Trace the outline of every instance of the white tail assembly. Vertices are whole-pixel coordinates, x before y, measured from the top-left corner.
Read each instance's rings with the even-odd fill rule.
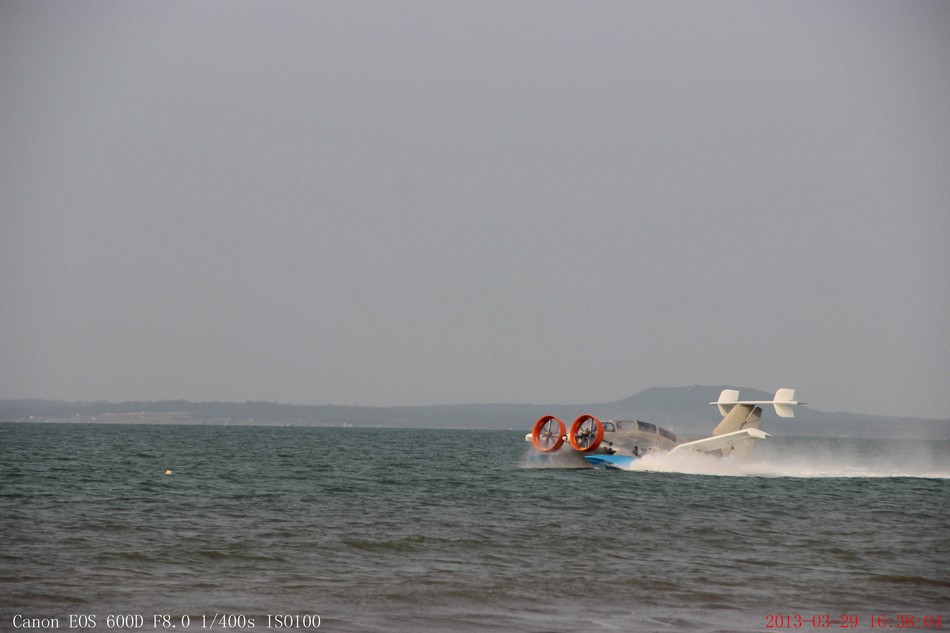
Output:
[[[721,415],[724,417],[737,405],[773,405],[776,413],[779,417],[788,418],[794,418],[794,411],[792,407],[799,404],[808,404],[795,400],[795,389],[787,388],[781,388],[777,390],[773,400],[769,401],[745,401],[739,400],[739,391],[728,389],[722,391],[717,401],[709,403],[718,406]]]

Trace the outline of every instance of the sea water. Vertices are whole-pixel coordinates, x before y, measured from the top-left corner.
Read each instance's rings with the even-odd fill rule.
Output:
[[[950,442],[772,438],[758,444],[749,461],[645,457],[630,472],[531,467],[523,432],[289,427],[178,426],[0,423],[0,630],[283,631],[717,631],[950,629]]]

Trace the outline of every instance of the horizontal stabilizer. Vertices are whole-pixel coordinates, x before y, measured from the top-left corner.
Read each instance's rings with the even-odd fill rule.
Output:
[[[795,400],[795,389],[787,388],[781,388],[776,391],[774,399],[770,401],[747,401],[739,400],[739,391],[728,389],[722,391],[717,401],[709,403],[717,405],[721,414],[724,418],[734,406],[739,404],[760,405],[765,405],[769,404],[773,405],[777,415],[784,418],[794,418],[794,412],[792,406],[800,404],[807,404]]]
[[[748,428],[733,432],[684,443],[675,447],[669,454],[682,453],[689,451],[693,451],[705,453],[734,447],[738,444],[753,440],[764,439],[771,436],[769,434],[756,428]]]

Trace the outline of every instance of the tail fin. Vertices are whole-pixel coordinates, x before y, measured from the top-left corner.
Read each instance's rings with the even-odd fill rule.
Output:
[[[781,417],[790,418],[794,418],[794,411],[791,407],[800,403],[795,400],[795,389],[785,388],[777,389],[773,402],[776,413]]]
[[[727,389],[722,391],[717,402],[709,404],[718,404],[720,415],[724,417],[727,415],[734,405],[738,404],[739,392],[738,390],[733,390]]]
[[[717,436],[738,431],[747,428],[758,428],[762,410],[761,408],[750,403],[737,403],[713,430],[713,436]]]
[[[806,404],[795,400],[795,389],[785,388],[781,388],[777,390],[773,401],[739,401],[739,391],[727,389],[722,391],[717,401],[709,404],[717,404],[721,415],[724,417],[737,405],[761,405],[770,404],[774,406],[776,413],[779,417],[790,418],[794,418],[793,406],[799,404]]]

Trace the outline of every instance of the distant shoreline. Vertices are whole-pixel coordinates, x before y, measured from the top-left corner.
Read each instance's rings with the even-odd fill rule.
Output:
[[[147,402],[70,402],[38,399],[0,400],[0,421],[80,423],[346,427],[367,428],[417,428],[527,430],[540,415],[553,414],[567,420],[586,412],[604,419],[638,419],[661,424],[682,435],[707,433],[719,418],[715,408],[709,406],[721,390],[721,385],[647,389],[623,400],[597,404],[480,404],[380,407],[333,405],[289,405],[272,402],[191,402],[182,400]],[[800,406],[794,419],[778,419],[769,411],[763,417],[762,430],[785,436],[950,439],[950,419],[939,420],[880,416],[838,412],[828,413]],[[764,399],[771,395],[754,389],[740,388],[749,397]]]

